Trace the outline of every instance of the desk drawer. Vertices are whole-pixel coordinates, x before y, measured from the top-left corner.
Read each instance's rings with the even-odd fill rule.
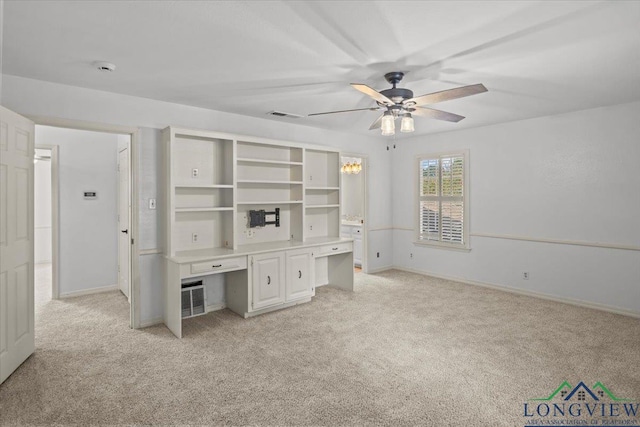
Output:
[[[239,270],[247,268],[247,259],[246,255],[241,257],[213,260],[205,262],[192,263],[190,268],[191,274],[205,273],[210,272],[212,273]]]
[[[337,253],[352,252],[352,242],[341,242],[343,243],[338,243],[331,245],[320,246],[318,249],[318,254],[323,255],[327,255]]]

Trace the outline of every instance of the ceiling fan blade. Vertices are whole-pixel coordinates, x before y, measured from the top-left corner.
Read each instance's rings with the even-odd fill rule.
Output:
[[[352,109],[347,110],[329,111],[331,112],[313,113],[307,115],[309,116],[313,116],[330,114],[341,113],[349,112],[362,111],[375,111],[379,110],[379,107],[372,107],[368,108]]]
[[[417,107],[411,111],[411,115],[441,120],[458,123],[459,122],[466,117],[455,114],[439,110],[429,108],[421,107]]]
[[[408,99],[403,102],[404,105],[413,104],[418,106],[432,104],[445,101],[482,93],[487,91],[486,87],[482,84],[477,84],[446,90]]]
[[[395,103],[384,95],[368,86],[364,84],[351,83],[351,86],[357,90],[369,96],[375,100],[381,103],[389,105],[394,105]]]
[[[370,130],[372,130],[377,129],[381,127],[381,122],[384,115],[384,114],[378,117],[376,121],[373,122],[369,129]]]

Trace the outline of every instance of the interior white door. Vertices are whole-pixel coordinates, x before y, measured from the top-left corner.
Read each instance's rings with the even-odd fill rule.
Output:
[[[34,184],[34,123],[23,117],[5,108],[0,106],[0,383],[4,382],[35,350],[34,327]]]
[[[129,150],[126,148],[119,152],[118,167],[118,175],[119,185],[118,200],[119,212],[118,216],[119,232],[119,241],[118,248],[119,264],[118,280],[120,289],[125,296],[130,300],[130,251],[131,247],[130,242],[130,197],[129,174]]]

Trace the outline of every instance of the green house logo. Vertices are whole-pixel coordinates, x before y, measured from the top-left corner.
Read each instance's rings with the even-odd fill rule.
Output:
[[[605,385],[600,382],[596,382],[590,390],[582,380],[577,386],[573,387],[570,385],[568,381],[565,381],[546,398],[540,398],[528,399],[531,401],[550,401],[559,395],[562,399],[567,401],[576,395],[577,395],[578,400],[586,400],[587,397],[591,397],[593,400],[598,401],[606,396],[613,401],[619,402],[632,401],[632,399],[619,398],[614,395]]]

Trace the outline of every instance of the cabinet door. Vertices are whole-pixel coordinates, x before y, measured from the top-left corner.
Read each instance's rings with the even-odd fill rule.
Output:
[[[253,309],[258,309],[278,304],[283,303],[285,299],[284,266],[284,252],[277,252],[254,256],[253,255],[252,268],[253,298]]]
[[[362,236],[358,235],[359,236],[354,236],[353,247],[353,251],[354,265],[360,266],[362,265],[363,245],[362,240]]]
[[[300,251],[288,251],[286,262],[287,273],[286,290],[286,301],[290,301],[306,297],[312,296],[312,287],[314,275],[312,268],[312,253],[308,250],[302,250]]]

